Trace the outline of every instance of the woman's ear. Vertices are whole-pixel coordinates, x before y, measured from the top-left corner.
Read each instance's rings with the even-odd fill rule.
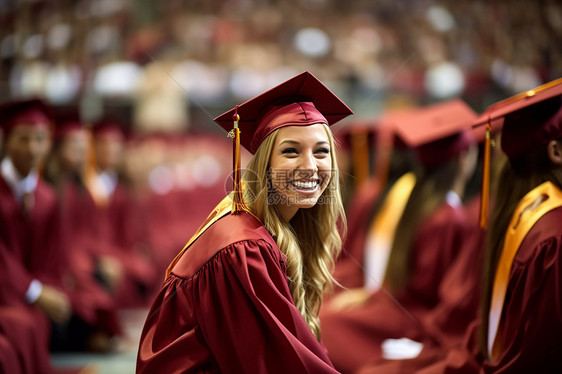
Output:
[[[547,151],[549,158],[553,164],[560,166],[562,166],[562,144],[557,141],[558,140],[551,140],[547,145]]]

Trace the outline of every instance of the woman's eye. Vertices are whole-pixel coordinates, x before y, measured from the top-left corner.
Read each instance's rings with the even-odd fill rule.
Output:
[[[287,148],[281,151],[283,152],[281,153],[286,154],[296,154],[297,152],[298,151],[294,148]]]
[[[316,153],[320,153],[329,154],[330,152],[330,150],[326,148],[318,148],[316,151]]]

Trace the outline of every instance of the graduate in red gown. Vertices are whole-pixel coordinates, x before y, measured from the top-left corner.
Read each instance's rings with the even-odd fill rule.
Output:
[[[484,266],[483,291],[480,318],[474,321],[468,329],[465,344],[449,351],[445,359],[418,371],[424,373],[525,373],[532,372],[557,373],[562,371],[562,359],[559,353],[562,345],[562,299],[560,291],[562,286],[562,230],[559,223],[562,218],[562,81],[561,79],[492,105],[481,117],[479,124],[504,118],[501,147],[509,160],[501,171],[487,238]]]
[[[52,150],[46,164],[45,178],[57,192],[62,212],[63,239],[68,250],[69,265],[68,274],[69,278],[68,287],[74,309],[84,326],[84,338],[86,346],[75,341],[71,342],[71,349],[85,349],[99,351],[108,351],[111,347],[111,337],[119,334],[121,330],[117,317],[115,303],[111,295],[115,288],[101,265],[103,260],[98,257],[96,231],[96,207],[93,199],[83,182],[83,175],[85,168],[90,140],[87,130],[83,127],[77,112],[61,113],[57,116]]]
[[[390,125],[372,121],[362,122],[357,126],[354,122],[345,124],[353,127],[349,129],[343,128],[338,132],[340,143],[344,149],[352,148],[351,153],[359,153],[353,150],[356,141],[352,141],[355,137],[359,137],[360,142],[368,141],[369,147],[375,147],[374,169],[371,176],[358,186],[350,198],[346,207],[346,214],[348,222],[348,231],[339,257],[336,262],[333,273],[338,285],[334,290],[335,292],[327,294],[325,298],[330,298],[341,291],[350,288],[359,288],[365,286],[365,249],[371,222],[374,216],[379,209],[382,201],[390,191],[387,183],[392,187],[397,179],[412,170],[412,162],[408,152],[393,149],[394,135]],[[367,173],[371,174],[369,165],[366,165]],[[403,194],[405,202],[409,194]],[[364,157],[354,157],[359,160]],[[358,164],[357,159],[352,164]]]
[[[114,298],[120,308],[144,306],[148,304],[156,281],[156,275],[150,263],[150,252],[146,247],[148,243],[148,233],[143,228],[139,207],[131,196],[128,188],[123,181],[120,174],[125,137],[124,126],[118,118],[109,116],[101,119],[93,125],[92,131],[94,140],[95,168],[87,177],[87,186],[95,200],[97,209],[96,218],[96,237],[98,244],[100,264],[113,279],[115,286]]]
[[[458,256],[447,270],[439,287],[439,303],[420,319],[421,327],[411,334],[407,340],[403,337],[396,340],[389,339],[386,344],[396,342],[395,350],[392,356],[387,354],[386,358],[376,357],[359,369],[356,373],[365,374],[383,373],[387,374],[402,373],[411,373],[443,358],[449,348],[462,343],[465,334],[466,328],[477,316],[480,294],[482,271],[483,241],[484,237],[483,232],[477,227],[478,217],[478,212],[474,212],[474,200],[466,208],[469,222],[474,222],[473,232],[467,235],[460,248]],[[423,344],[422,350],[409,353],[407,347],[412,341]]]
[[[239,184],[239,175],[234,175],[234,191],[219,204],[198,232],[170,265],[165,282],[150,311],[141,337],[137,365],[137,373],[167,372],[244,373],[336,373],[321,343],[318,312],[324,290],[332,281],[329,269],[342,244],[336,222],[344,220],[333,138],[329,126],[353,112],[309,72],[304,72],[215,119],[226,130],[231,130],[234,138],[254,155]],[[239,150],[235,149],[235,160],[239,159]]]
[[[376,358],[360,369],[358,373],[364,374],[385,373],[389,374],[398,373],[412,373],[417,370],[444,358],[450,348],[461,344],[464,340],[466,329],[478,315],[481,292],[482,267],[485,236],[485,230],[478,224],[480,219],[480,192],[468,199],[464,207],[469,221],[474,224],[474,233],[467,236],[461,247],[457,258],[447,271],[439,288],[439,304],[428,313],[421,321],[423,328],[419,330],[418,335],[410,337],[415,341],[423,344],[423,349],[419,352],[410,353],[404,350],[400,351],[400,345],[395,351],[393,357],[381,358]],[[499,151],[491,155],[490,171],[495,175],[505,159]],[[478,131],[472,131],[478,141],[484,143],[485,134]],[[482,170],[479,170],[473,181],[481,186]],[[398,342],[404,346],[412,342],[401,337]]]
[[[345,291],[333,298],[322,310],[323,341],[336,368],[345,373],[351,373],[371,360],[382,355],[382,342],[387,338],[414,337],[422,327],[421,320],[439,301],[439,288],[446,270],[455,260],[462,244],[469,232],[470,226],[461,203],[465,184],[472,174],[476,160],[476,151],[468,129],[476,114],[461,101],[455,100],[389,116],[384,120],[392,121],[399,136],[404,142],[414,148],[422,167],[416,176],[406,174],[397,181],[387,195],[370,227],[366,244],[366,267],[364,287]]]
[[[64,290],[63,274],[66,268],[66,253],[60,241],[60,211],[55,192],[39,177],[38,168],[49,150],[51,133],[50,126],[52,118],[50,110],[42,101],[34,99],[3,104],[0,108],[0,115],[4,141],[3,147],[4,155],[0,164],[0,282],[0,306],[21,309],[17,312],[23,330],[31,326],[34,334],[17,333],[9,335],[13,346],[21,352],[40,351],[36,356],[23,355],[24,367],[30,368],[28,372],[50,372],[51,368],[47,353],[52,322],[55,328],[66,326],[72,314],[71,302]],[[13,327],[19,324],[16,319]]]

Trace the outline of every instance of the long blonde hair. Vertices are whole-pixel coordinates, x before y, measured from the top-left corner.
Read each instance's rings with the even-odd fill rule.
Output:
[[[287,274],[294,303],[318,340],[320,340],[320,327],[318,317],[324,291],[332,286],[334,280],[330,271],[341,248],[342,240],[340,234],[344,236],[346,229],[346,222],[340,189],[340,177],[337,166],[333,136],[328,126],[324,125],[329,141],[331,151],[332,171],[329,183],[316,205],[308,209],[299,209],[290,222],[284,221],[269,202],[268,173],[270,159],[278,131],[275,131],[264,140],[247,166],[244,176],[244,199],[247,206],[263,223],[265,227],[275,239],[279,248],[287,257]]]

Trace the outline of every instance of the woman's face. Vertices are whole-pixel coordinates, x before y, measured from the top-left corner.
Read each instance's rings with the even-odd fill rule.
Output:
[[[14,128],[6,139],[5,150],[6,154],[10,157],[14,166],[20,175],[24,177],[28,175],[30,171],[39,166],[48,153],[50,148],[50,133],[47,125],[41,126],[25,124],[20,124]]]
[[[101,170],[111,170],[117,168],[121,162],[123,147],[123,141],[121,135],[111,134],[103,134],[98,137],[95,142],[95,154],[97,167]]]
[[[83,129],[72,131],[65,135],[64,139],[62,141],[60,149],[60,154],[61,162],[67,171],[80,172],[86,163],[88,147],[88,135]]]
[[[307,126],[289,126],[279,129],[271,155],[270,162],[270,179],[273,189],[269,195],[270,202],[276,206],[278,213],[288,222],[300,208],[310,208],[314,206],[326,188],[330,180],[332,171],[332,159],[329,139],[323,124],[315,124]]]

